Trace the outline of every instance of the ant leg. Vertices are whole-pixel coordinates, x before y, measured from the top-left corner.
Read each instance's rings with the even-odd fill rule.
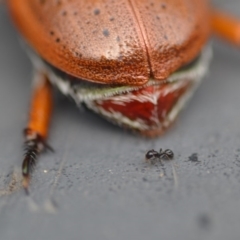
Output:
[[[160,148],[158,157],[160,160],[165,158],[165,152],[161,149],[163,148]]]
[[[159,155],[159,159],[165,159],[170,160],[169,156],[164,152],[163,152]]]
[[[240,19],[238,19],[223,12],[217,10],[213,10],[211,13],[211,23],[213,32],[214,32],[221,37],[234,44],[240,46]]]
[[[25,138],[25,156],[22,164],[23,186],[28,193],[28,188],[30,179],[30,175],[36,162],[37,156],[45,149],[52,149],[45,143],[47,136],[49,123],[52,110],[53,101],[52,94],[52,88],[46,76],[41,73],[37,73],[36,77],[37,77],[34,85],[29,117],[29,121],[28,122],[27,127],[24,132]]]
[[[173,159],[174,155],[173,151],[169,149],[164,150],[166,151],[160,153],[159,156],[160,159],[166,159],[170,160]]]

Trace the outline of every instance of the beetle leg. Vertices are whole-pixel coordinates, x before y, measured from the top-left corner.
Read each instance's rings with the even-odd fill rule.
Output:
[[[238,19],[234,17],[220,11],[214,10],[213,10],[211,14],[211,22],[213,31],[218,35],[232,43],[236,44],[236,45],[240,46],[240,19]]]
[[[36,162],[37,156],[45,149],[52,149],[45,143],[47,136],[49,123],[50,121],[50,117],[52,110],[53,101],[52,94],[52,88],[47,78],[44,74],[40,73],[37,76],[33,90],[33,92],[30,109],[29,119],[27,127],[24,132],[25,138],[25,151],[26,149],[25,155],[22,166],[23,186],[27,192],[28,188],[30,179],[30,175]]]

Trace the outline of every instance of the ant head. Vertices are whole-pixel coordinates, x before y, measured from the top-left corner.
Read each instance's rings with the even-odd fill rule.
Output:
[[[158,156],[158,152],[152,149],[153,150],[150,150],[146,153],[145,158],[146,156],[146,160],[152,160],[156,158]]]

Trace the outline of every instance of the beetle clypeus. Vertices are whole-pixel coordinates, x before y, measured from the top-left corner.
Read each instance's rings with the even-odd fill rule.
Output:
[[[210,56],[209,47],[205,47],[209,34],[213,31],[230,41],[240,46],[240,21],[218,11],[212,10],[207,0],[94,0],[8,0],[9,10],[15,24],[25,40],[28,52],[36,70],[36,83],[34,88],[29,120],[25,133],[26,143],[26,155],[22,165],[23,185],[27,190],[29,184],[31,169],[36,160],[37,155],[46,147],[46,140],[52,105],[52,92],[51,85],[56,85],[63,93],[72,97],[78,105],[83,103],[89,108],[115,123],[151,137],[159,135],[168,128],[191,95],[207,70]]]

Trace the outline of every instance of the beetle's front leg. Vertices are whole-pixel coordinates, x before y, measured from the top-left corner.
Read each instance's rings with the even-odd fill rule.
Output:
[[[211,18],[212,28],[215,33],[228,41],[240,46],[240,19],[238,19],[234,17],[222,12],[217,10],[213,10],[211,13]]]
[[[46,76],[42,73],[37,73],[36,78],[34,84],[32,97],[30,109],[29,119],[27,127],[24,131],[25,139],[25,145],[26,151],[22,166],[23,186],[27,192],[29,184],[31,172],[36,162],[38,155],[45,149],[50,147],[46,144],[46,140],[48,132],[48,127],[49,125],[53,102],[52,92],[52,88]]]

